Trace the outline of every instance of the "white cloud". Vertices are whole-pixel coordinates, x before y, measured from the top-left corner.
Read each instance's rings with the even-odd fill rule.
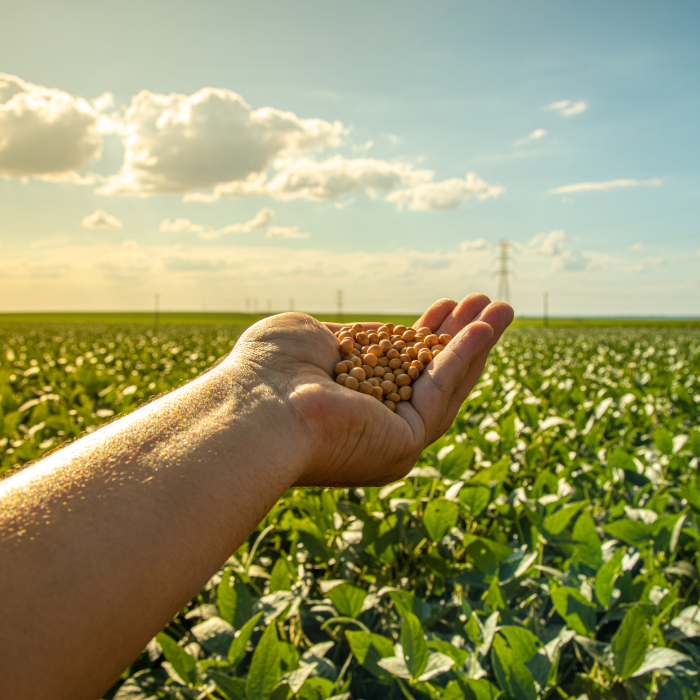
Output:
[[[565,250],[554,260],[554,269],[561,269],[569,271],[581,271],[586,269],[590,264],[590,260],[587,253],[575,250]]]
[[[124,162],[119,174],[111,178],[101,191],[106,194],[147,195],[158,193],[183,193],[193,190],[210,188],[228,182],[245,183],[248,178],[264,172],[274,158],[305,150],[338,145],[343,128],[339,122],[332,123],[319,119],[301,119],[294,114],[269,107],[254,110],[236,93],[226,89],[204,88],[191,95],[176,94],[164,95],[145,90],[134,97],[125,115],[123,128],[125,151]]]
[[[275,211],[267,207],[262,209],[251,219],[242,223],[231,224],[219,229],[203,224],[196,224],[185,218],[179,218],[172,221],[165,219],[161,222],[159,229],[161,232],[182,233],[195,233],[202,239],[211,240],[218,238],[222,235],[266,230],[275,215]]]
[[[89,229],[108,230],[116,230],[122,228],[122,222],[116,217],[98,209],[91,214],[85,216],[82,220],[82,226]]]
[[[0,73],[0,175],[7,177],[24,177],[31,176],[78,183],[93,182],[93,178],[86,179],[75,170],[100,157],[102,148],[100,117],[97,110],[87,101],[57,89],[51,89],[26,82],[16,76]]]
[[[266,234],[266,237],[271,238],[302,239],[309,238],[310,234],[307,232],[300,232],[298,226],[289,227],[279,226],[270,226]]]
[[[661,179],[655,178],[644,180],[631,179],[627,178],[607,181],[593,182],[583,182],[557,187],[549,190],[549,194],[568,194],[595,191],[608,191],[625,188],[645,186],[660,186],[662,183]]]
[[[339,154],[320,160],[317,154],[324,149],[338,146],[348,130],[339,122],[301,118],[294,114],[270,107],[255,110],[233,91],[208,87],[191,94],[159,94],[144,90],[133,97],[126,112],[114,111],[114,96],[107,91],[90,102],[63,92],[34,85],[12,76],[0,74],[0,177],[34,177],[78,184],[101,183],[98,194],[144,196],[162,193],[182,193],[186,201],[211,202],[224,197],[270,197],[284,201],[302,199],[316,202],[348,198],[338,206],[346,205],[355,196],[377,197],[381,192],[400,209],[421,210],[454,209],[470,198],[481,200],[497,196],[504,190],[469,173],[465,179],[456,178],[435,182],[435,173],[408,162],[382,160],[367,157],[347,158]],[[124,159],[119,172],[109,177],[77,171],[101,155],[103,134],[118,133],[124,144]],[[215,237],[215,231],[192,223],[189,229],[201,236]],[[370,149],[374,143],[368,140],[358,151]],[[233,228],[224,233],[248,229]]]
[[[532,141],[538,140],[542,138],[548,134],[547,130],[543,128],[537,128],[531,132],[525,137],[514,142],[514,146],[519,146],[524,145]]]
[[[538,234],[531,239],[528,244],[529,249],[534,253],[540,255],[559,255],[562,251],[566,238],[566,234],[564,230],[554,230],[548,233],[542,233]]]
[[[525,252],[539,256],[552,257],[551,270],[581,271],[589,268],[592,263],[591,254],[569,248],[567,244],[567,236],[565,230],[559,229],[544,233],[540,233],[533,237],[524,248]]]
[[[92,100],[92,104],[98,112],[103,112],[114,107],[115,105],[114,95],[110,92],[105,92],[96,98]]]
[[[580,101],[563,100],[559,101],[556,101],[544,107],[544,110],[555,111],[566,117],[577,115],[587,110],[588,104],[584,101]]]
[[[161,223],[159,229],[162,232],[177,233],[189,233],[200,234],[212,229],[212,228],[202,224],[195,224],[188,219],[184,218],[179,218],[172,221],[166,218]]]
[[[504,187],[489,184],[480,178],[474,173],[470,171],[464,179],[454,178],[442,181],[421,183],[413,186],[395,191],[387,195],[386,200],[397,204],[399,211],[407,205],[408,210],[435,211],[458,208],[465,200],[475,198],[481,201],[490,198],[496,198],[504,191]]]
[[[459,244],[459,250],[464,253],[472,251],[482,251],[487,248],[487,244],[484,238],[481,237],[474,240],[470,240],[464,241]]]
[[[302,199],[314,201],[324,201],[350,194],[364,194],[374,198],[378,190],[390,191],[401,185],[410,185],[430,181],[434,175],[432,171],[416,169],[409,163],[390,163],[386,161],[368,158],[347,159],[339,154],[324,161],[302,158],[286,161],[278,160],[275,164],[279,171],[270,180],[264,175],[249,178],[246,182],[231,182],[216,186],[211,194],[193,193],[185,196],[186,201],[212,201],[225,197],[250,197],[267,195],[283,201]]]

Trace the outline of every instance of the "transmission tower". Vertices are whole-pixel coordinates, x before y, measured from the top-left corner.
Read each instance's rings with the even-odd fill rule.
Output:
[[[338,319],[341,324],[343,321],[343,293],[342,289],[337,289],[337,307]]]
[[[504,239],[497,244],[498,256],[498,267],[497,274],[499,279],[498,286],[498,300],[510,303],[510,299],[509,278],[512,272],[508,265],[512,259],[510,252],[513,246],[508,240]]]

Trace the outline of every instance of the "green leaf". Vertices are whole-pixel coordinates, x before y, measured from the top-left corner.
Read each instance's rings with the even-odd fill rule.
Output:
[[[157,691],[163,687],[168,679],[167,673],[161,668],[140,670],[125,681],[114,696],[113,700],[158,700],[159,696]]]
[[[193,627],[191,631],[200,645],[208,651],[226,657],[229,649],[234,639],[234,629],[230,624],[221,618],[217,617],[213,617]]]
[[[235,629],[241,629],[251,617],[253,610],[253,599],[247,586],[238,580],[234,586],[237,596],[237,602],[234,619],[232,623]]]
[[[578,565],[584,565],[596,572],[603,563],[600,538],[597,533],[594,521],[589,512],[584,512],[577,519],[573,531],[573,539],[580,544],[575,546],[573,560]]]
[[[210,670],[207,675],[215,682],[217,689],[229,700],[246,700],[246,681],[242,679],[238,679],[232,678],[214,670]]]
[[[284,557],[277,558],[277,560],[271,572],[268,588],[269,592],[274,592],[279,590],[290,591],[292,586],[292,573],[290,569],[290,565]]]
[[[525,664],[534,657],[541,645],[537,637],[528,630],[522,627],[512,626],[505,626],[498,629],[498,632],[506,638],[510,647],[519,659]]]
[[[652,532],[651,528],[641,521],[625,520],[618,520],[604,526],[604,530],[617,539],[631,545],[640,547],[646,545],[652,538]]]
[[[424,682],[450,670],[455,664],[454,660],[450,657],[440,652],[429,653],[427,662],[423,670],[418,679],[420,682]]]
[[[228,653],[228,658],[231,665],[234,669],[238,665],[245,655],[248,642],[256,625],[262,616],[261,611],[247,622],[240,631],[239,635],[234,639],[229,648]]]
[[[235,589],[231,584],[231,580],[233,573],[231,569],[227,569],[223,574],[222,579],[217,588],[217,603],[220,617],[233,626],[234,623],[238,599],[238,595]]]
[[[473,561],[478,570],[487,575],[494,575],[498,570],[500,563],[506,561],[513,553],[512,549],[498,542],[482,537],[478,537],[471,535],[466,535],[464,539],[464,544],[466,552]]]
[[[465,442],[454,445],[454,449],[449,452],[439,463],[439,470],[445,478],[456,480],[460,478],[471,465],[474,457],[474,446]]]
[[[682,497],[687,501],[690,506],[696,513],[700,513],[700,490],[686,486],[680,486],[679,490]]]
[[[700,606],[694,605],[686,608],[675,618],[671,622],[669,628],[665,634],[666,638],[675,639],[690,638],[700,636]]]
[[[268,700],[277,683],[280,673],[280,656],[276,626],[274,622],[266,628],[255,649],[249,670],[246,688],[246,693],[248,700]]]
[[[673,452],[673,439],[671,434],[665,427],[660,427],[653,431],[653,440],[656,446],[663,455],[671,455]]]
[[[156,640],[160,646],[166,659],[171,665],[173,669],[184,682],[190,686],[195,686],[198,681],[196,667],[196,659],[176,643],[174,639],[163,631],[156,636]]]
[[[412,678],[417,679],[421,674],[425,668],[428,660],[429,652],[424,636],[422,625],[416,616],[411,613],[406,613],[403,617],[403,621],[401,635],[401,642],[403,649],[403,653],[407,668]]]
[[[582,636],[577,635],[574,640],[596,661],[600,664],[608,668],[614,668],[614,657],[610,645]]]
[[[434,541],[438,542],[456,525],[459,512],[459,508],[457,504],[452,501],[440,498],[431,501],[426,508],[423,517],[423,522],[429,535]]]
[[[578,589],[560,586],[551,592],[551,600],[560,616],[566,621],[570,628],[582,635],[590,635],[595,632],[596,624],[596,606],[587,600]]]
[[[643,662],[649,643],[649,634],[646,626],[644,614],[638,606],[629,610],[613,638],[611,643],[611,647],[614,657],[615,672],[623,679],[630,678]]]
[[[681,663],[692,663],[692,659],[688,656],[672,649],[666,648],[653,647],[647,650],[642,663],[639,667],[632,675],[635,677],[665,668],[669,668]]]
[[[459,492],[459,500],[469,511],[470,517],[476,517],[488,506],[491,496],[490,488],[483,486],[464,485]]]
[[[421,622],[425,621],[430,614],[431,610],[429,605],[409,591],[401,590],[391,590],[389,594],[399,614],[402,618],[408,613],[412,613],[418,617]]]
[[[600,604],[604,607],[608,607],[612,596],[614,585],[614,581],[620,571],[621,563],[626,550],[622,548],[617,550],[613,556],[604,564],[600,568],[595,579],[595,595]]]
[[[525,665],[509,647],[503,638],[498,636],[493,639],[492,652],[492,664],[495,676],[506,697],[515,700],[537,700],[538,696],[532,675]]]
[[[352,652],[355,656],[360,664],[381,680],[385,680],[390,678],[390,674],[377,665],[381,659],[392,657],[394,654],[393,643],[388,639],[380,635],[359,631],[346,631],[346,635]]]
[[[542,528],[552,535],[558,535],[567,527],[575,515],[588,504],[588,501],[581,501],[566,506],[562,508],[555,513],[545,518],[543,523]]]
[[[349,583],[344,583],[334,587],[326,593],[332,602],[336,609],[340,614],[348,617],[355,618],[361,613],[363,604],[367,595],[365,590]]]
[[[484,678],[477,679],[459,678],[458,680],[449,683],[448,690],[453,683],[458,683],[462,694],[459,699],[464,698],[464,700],[495,700],[500,693],[498,688]],[[457,700],[457,696],[453,696],[455,700]]]

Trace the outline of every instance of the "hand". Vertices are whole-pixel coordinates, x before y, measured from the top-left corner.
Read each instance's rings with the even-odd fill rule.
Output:
[[[401,478],[411,469],[423,449],[444,434],[483,371],[488,354],[514,317],[511,307],[502,303],[491,303],[485,295],[471,294],[459,303],[443,299],[432,305],[413,327],[427,326],[439,333],[450,333],[455,339],[436,358],[414,384],[414,392],[410,402],[401,402],[394,413],[372,397],[341,387],[333,379],[333,368],[340,358],[337,339],[332,334],[342,326],[338,324],[323,324],[304,314],[292,313],[275,316],[260,322],[245,332],[226,361],[232,365],[248,367],[248,381],[267,388],[295,417],[304,438],[295,450],[305,450],[302,470],[294,485],[319,486],[379,485]],[[377,329],[381,323],[365,323],[365,328]]]

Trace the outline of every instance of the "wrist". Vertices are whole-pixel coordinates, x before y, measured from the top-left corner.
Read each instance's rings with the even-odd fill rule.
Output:
[[[222,404],[216,411],[223,411],[226,416],[229,449],[236,462],[246,461],[246,469],[255,470],[257,478],[279,485],[281,494],[297,482],[306,469],[311,457],[311,452],[308,434],[292,400],[292,390],[282,376],[244,355],[235,352],[213,370]]]

